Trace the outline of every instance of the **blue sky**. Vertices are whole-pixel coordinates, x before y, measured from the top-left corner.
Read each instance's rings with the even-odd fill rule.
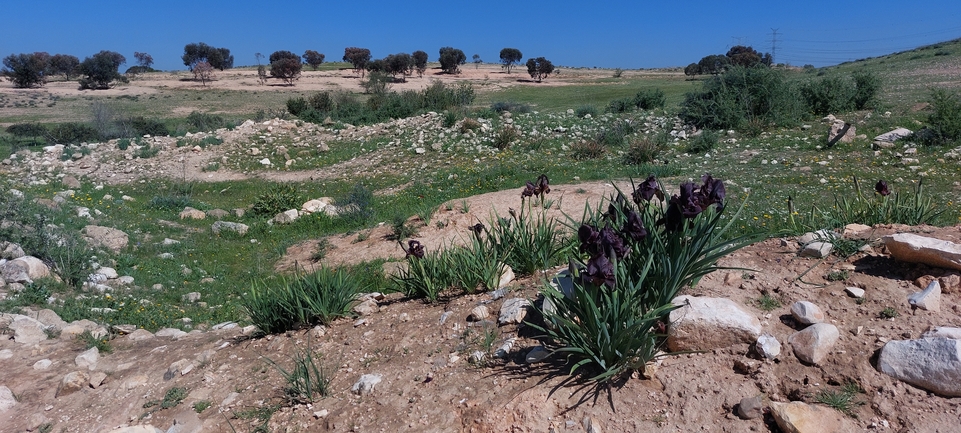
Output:
[[[287,50],[300,54],[310,48],[325,54],[328,61],[340,60],[347,45],[369,48],[376,59],[396,52],[426,51],[435,62],[440,46],[461,48],[469,58],[478,53],[484,61],[496,62],[501,47],[518,47],[526,58],[543,56],[560,66],[643,68],[684,66],[709,54],[722,54],[735,44],[751,45],[760,52],[771,52],[773,29],[777,30],[775,61],[823,66],[907,49],[961,37],[961,0],[793,1],[701,0],[648,2],[634,1],[470,1],[296,1],[279,2],[238,0],[98,1],[45,1],[41,7],[34,3],[3,0],[0,4],[5,19],[0,29],[0,58],[15,53],[41,51],[86,57],[104,49],[122,53],[133,66],[135,50],[152,54],[157,69],[185,70],[180,58],[186,43],[199,42],[230,49],[237,66],[256,64],[254,53]]]

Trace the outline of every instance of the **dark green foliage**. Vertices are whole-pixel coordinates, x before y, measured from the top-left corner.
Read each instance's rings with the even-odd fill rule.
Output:
[[[589,114],[593,117],[596,117],[597,111],[595,107],[591,105],[580,105],[575,110],[575,116],[582,118]]]
[[[305,63],[309,65],[315,70],[323,63],[325,59],[325,55],[314,50],[306,50],[302,56]]]
[[[313,273],[301,276],[291,281],[284,279],[256,284],[242,298],[242,303],[252,322],[264,333],[273,334],[317,324],[328,324],[336,318],[351,315],[350,310],[357,294],[368,291],[369,287],[362,285],[365,280],[342,269],[322,268]]]
[[[43,137],[47,135],[47,128],[42,125],[34,123],[18,123],[9,126],[6,128],[6,132],[17,137]]]
[[[271,76],[282,80],[289,85],[293,85],[293,82],[299,78],[301,74],[302,66],[299,56],[289,51],[282,50],[272,53],[269,58],[270,62],[270,74]]]
[[[408,239],[417,235],[419,230],[417,223],[413,221],[408,221],[408,218],[401,214],[395,214],[391,223],[391,232],[388,236],[389,239],[400,241]]]
[[[572,158],[579,161],[599,158],[605,154],[607,150],[603,143],[596,140],[583,140],[570,144],[570,154]]]
[[[294,365],[292,369],[288,371],[270,358],[265,356],[267,362],[276,368],[284,378],[287,383],[284,394],[290,404],[308,404],[315,401],[315,395],[326,398],[330,393],[329,386],[332,374],[319,358],[314,355],[308,343],[307,349],[299,350],[293,358]]]
[[[319,92],[311,96],[307,102],[312,109],[321,112],[328,112],[333,111],[336,106],[335,101],[330,92],[325,91],[323,92]]]
[[[512,101],[499,101],[491,104],[490,109],[497,113],[510,112],[515,114],[520,113],[529,113],[531,109],[530,105],[524,103]]]
[[[75,55],[55,54],[49,59],[49,74],[53,75],[62,74],[67,81],[77,74],[80,65],[80,61]]]
[[[727,56],[721,55],[709,55],[704,57],[697,63],[699,72],[701,74],[706,74],[717,75],[726,71],[730,65],[730,60]]]
[[[124,83],[128,81],[126,77],[119,73],[119,67],[126,62],[125,57],[117,52],[108,51],[104,50],[90,57],[85,58],[79,67],[79,73],[83,76],[79,81],[81,89],[108,89],[115,80]]]
[[[345,62],[351,63],[356,73],[363,73],[368,63],[371,59],[370,49],[354,47],[346,47],[342,60]]]
[[[681,106],[679,117],[686,122],[703,129],[730,129],[743,130],[752,124],[766,127],[771,125],[790,126],[798,123],[804,110],[796,89],[786,81],[781,71],[762,66],[751,68],[734,67],[723,74],[705,81],[702,86],[701,90],[687,94]]]
[[[706,130],[702,130],[700,134],[690,139],[689,140],[686,147],[686,152],[697,154],[711,151],[716,147],[719,139],[719,135],[716,131]]]
[[[368,66],[369,73],[366,79],[361,82],[361,86],[367,94],[378,96],[382,96],[386,94],[389,89],[389,85],[393,81],[384,70],[375,68],[375,67],[384,66],[384,62],[379,60],[370,63]],[[375,100],[372,104],[380,104],[382,101]]]
[[[669,136],[666,132],[653,135],[645,135],[631,141],[630,145],[624,156],[624,162],[631,165],[649,164],[655,162],[658,156],[668,144]]]
[[[852,73],[852,77],[855,87],[855,93],[853,97],[853,104],[855,109],[861,110],[871,105],[876,99],[882,85],[882,80],[878,75],[872,72],[864,70],[859,70]]]
[[[411,56],[416,70],[419,76],[422,76],[426,70],[427,66],[428,58],[428,54],[422,50],[418,50],[413,52]]]
[[[0,70],[0,74],[13,83],[16,88],[23,88],[42,87],[46,82],[46,76],[48,69],[48,64],[50,57],[47,53],[39,52],[31,53],[11,54],[3,59],[4,68]]]
[[[952,92],[942,89],[934,89],[931,94],[929,101],[932,112],[928,115],[926,127],[915,134],[916,139],[927,145],[945,145],[961,141],[961,96],[956,92]]]
[[[309,107],[308,101],[304,97],[289,98],[286,103],[287,110],[293,115],[298,117],[308,109]]]
[[[700,66],[698,63],[692,63],[685,67],[684,72],[686,76],[694,76],[702,74]]]
[[[289,184],[280,184],[272,186],[266,193],[259,196],[250,211],[255,215],[272,217],[279,213],[292,209],[299,209],[302,203],[302,201],[295,188]]]
[[[526,64],[529,75],[538,82],[540,82],[554,72],[554,66],[550,61],[543,57],[542,57],[528,59]]]
[[[410,54],[404,53],[390,54],[384,59],[385,67],[385,72],[389,74],[396,79],[397,74],[401,74],[401,80],[404,81],[407,76],[412,74],[414,66],[414,61]]]
[[[95,142],[100,139],[100,135],[96,129],[88,125],[74,122],[70,122],[53,125],[48,128],[47,137],[48,142],[55,144],[78,144],[84,142]]]
[[[462,50],[451,47],[442,47],[439,51],[439,61],[442,71],[449,74],[455,74],[459,73],[459,65],[466,64],[466,56]]]
[[[211,131],[228,126],[227,122],[222,116],[214,114],[196,111],[192,111],[186,118],[187,123],[191,132]]]
[[[810,112],[819,116],[834,113],[838,113],[848,111],[854,108],[853,101],[855,93],[855,89],[852,83],[840,77],[832,76],[834,77],[823,77],[806,82],[800,85],[799,90]]]
[[[222,71],[233,67],[234,57],[230,54],[230,50],[226,48],[215,48],[202,42],[200,43],[190,43],[185,45],[184,52],[182,56],[183,64],[192,70],[196,64],[205,61],[213,67]]]
[[[333,120],[354,124],[372,124],[390,119],[405,118],[429,111],[443,111],[469,105],[475,98],[473,87],[468,83],[449,85],[439,81],[435,81],[421,91],[406,90],[401,93],[389,91],[385,88],[381,90],[372,89],[373,94],[364,104],[348,93],[331,94],[323,91],[307,100],[301,97],[287,100],[287,110],[302,120],[318,123],[324,121],[328,116]],[[386,86],[391,77],[378,73],[372,73],[366,82],[374,81]]]
[[[130,126],[133,128],[137,135],[141,136],[145,135],[158,136],[165,136],[169,135],[169,131],[164,123],[156,119],[148,119],[142,116],[138,116],[129,119]]]
[[[632,98],[621,98],[610,101],[606,109],[607,112],[612,113],[622,113],[633,110],[634,107]]]
[[[523,56],[520,50],[515,48],[503,48],[499,54],[501,63],[503,64],[503,67],[507,69],[507,73],[510,74],[513,65],[518,64],[523,57]]]
[[[767,53],[762,55],[751,47],[738,45],[731,48],[726,54],[732,65],[746,67],[752,67],[761,65],[766,66],[770,66],[772,61],[771,55]]]
[[[666,98],[664,92],[658,88],[646,89],[640,91],[634,96],[633,101],[634,106],[640,109],[647,110],[651,110],[657,108],[663,108],[666,103]]]

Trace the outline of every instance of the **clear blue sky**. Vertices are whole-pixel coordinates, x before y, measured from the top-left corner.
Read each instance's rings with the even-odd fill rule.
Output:
[[[722,54],[735,44],[750,45],[762,52],[772,51],[772,29],[777,29],[775,62],[824,66],[961,37],[961,0],[887,0],[865,1],[782,0],[594,1],[585,0],[511,1],[416,0],[391,2],[376,0],[318,1],[179,0],[157,1],[48,1],[40,3],[1,0],[0,9],[5,18],[0,26],[0,58],[13,53],[42,51],[75,55],[81,59],[102,50],[118,51],[128,59],[124,69],[135,64],[134,51],[151,53],[159,70],[185,70],[180,58],[185,44],[197,41],[232,50],[236,66],[255,64],[254,54],[285,50],[301,54],[308,48],[324,53],[328,61],[339,61],[346,46],[368,47],[376,59],[393,53],[425,50],[435,62],[441,46],[461,48],[469,58],[478,53],[485,62],[497,62],[500,48],[516,47],[527,57],[545,57],[560,66],[643,68],[684,66],[709,54]]]

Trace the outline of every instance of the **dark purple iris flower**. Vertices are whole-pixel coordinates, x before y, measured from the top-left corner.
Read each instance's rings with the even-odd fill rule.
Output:
[[[477,236],[480,236],[483,232],[485,230],[485,226],[481,223],[478,223],[467,228]]]
[[[715,179],[709,174],[705,174],[702,178],[703,184],[700,189],[701,201],[701,207],[706,208],[712,204],[718,204],[718,209],[723,208],[725,195],[725,189],[723,183],[720,179]]]
[[[655,176],[651,175],[635,189],[632,195],[633,201],[639,205],[642,201],[651,201],[654,196],[657,196],[659,200],[664,201],[664,196],[656,179]]]
[[[593,256],[600,253],[599,245],[600,243],[600,232],[595,228],[586,224],[582,224],[578,230],[578,239],[581,244],[579,249],[581,253],[587,253]]]
[[[413,256],[421,260],[425,255],[425,250],[423,245],[419,241],[413,240],[409,240],[406,252],[408,258]]]
[[[523,190],[521,194],[522,198],[527,197],[532,197],[532,196],[537,194],[537,187],[532,182],[528,181],[527,181],[525,189]]]
[[[600,243],[600,249],[605,255],[619,259],[623,258],[631,251],[625,244],[623,240],[614,229],[609,226],[607,226],[599,231]]]
[[[551,190],[549,184],[549,179],[546,174],[541,174],[537,179],[536,184],[537,190],[536,194],[543,196],[544,194],[548,194]]]
[[[883,180],[879,180],[875,186],[875,192],[881,195],[882,196],[886,196],[890,195],[890,191],[889,191],[887,182]]]
[[[627,213],[627,221],[622,229],[622,233],[636,242],[642,240],[648,233],[639,214],[632,210]]]
[[[585,269],[581,272],[580,276],[583,283],[589,284],[595,286],[600,286],[605,285],[612,289],[615,284],[615,276],[613,263],[604,255],[597,255],[589,260]]]
[[[694,184],[690,182],[687,182],[680,185],[680,196],[672,196],[671,202],[676,205],[684,218],[693,218],[702,212],[703,208],[700,203],[701,201]]]

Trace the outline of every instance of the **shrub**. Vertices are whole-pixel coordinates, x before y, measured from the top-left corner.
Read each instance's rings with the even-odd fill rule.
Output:
[[[660,89],[656,88],[654,89],[646,89],[639,92],[633,97],[633,105],[639,109],[650,110],[657,108],[663,108],[666,103],[666,98],[664,93]]]
[[[803,97],[810,112],[816,115],[823,115],[848,111],[854,108],[853,100],[856,90],[853,84],[839,77],[822,77],[822,78],[809,81],[801,85],[799,90],[802,97]]]
[[[306,111],[310,107],[306,99],[302,97],[288,99],[286,103],[287,110],[294,116],[299,116]]]
[[[624,156],[625,163],[632,165],[637,165],[653,163],[666,146],[668,142],[668,133],[660,133],[655,135],[645,135],[632,140],[628,149]]]
[[[791,126],[798,123],[804,110],[796,89],[787,82],[780,70],[766,67],[733,67],[723,74],[703,82],[701,90],[687,94],[681,105],[679,115],[681,119],[702,129],[731,129],[742,130],[753,120],[757,125],[766,126],[770,125]]]
[[[222,116],[209,113],[204,113],[197,111],[193,111],[186,118],[188,124],[192,132],[213,131],[227,126],[227,122]]]
[[[269,188],[267,192],[259,196],[251,208],[251,212],[256,215],[272,217],[277,214],[292,209],[299,209],[302,202],[299,197],[295,188],[288,184],[279,184]]]
[[[634,107],[634,103],[632,98],[621,98],[610,101],[606,109],[607,112],[612,113],[623,113],[632,110]]]
[[[155,119],[148,119],[142,116],[129,118],[129,123],[136,133],[141,136],[145,135],[158,136],[165,136],[169,135],[169,130],[163,122]]]
[[[865,108],[874,102],[882,86],[882,80],[878,75],[872,72],[862,70],[858,70],[852,73],[852,77],[855,87],[855,92],[853,98],[853,104],[856,109],[860,110]]]
[[[68,122],[55,125],[49,128],[47,138],[50,143],[55,144],[78,144],[84,142],[95,142],[100,139],[100,135],[97,130],[90,126],[85,124],[73,122]]]
[[[126,77],[119,73],[119,67],[126,61],[124,56],[116,52],[108,51],[100,51],[99,53],[87,58],[80,64],[79,68],[80,74],[84,76],[79,81],[81,89],[108,89],[113,82],[117,81],[125,83],[128,81]]]
[[[686,147],[686,152],[695,154],[700,153],[708,152],[712,150],[718,145],[719,135],[717,132],[708,130],[702,130],[701,134],[698,135],[689,140]]]
[[[499,129],[494,138],[492,143],[494,147],[500,150],[506,149],[520,136],[520,132],[514,126],[506,125]]]
[[[0,70],[0,74],[13,83],[16,88],[23,88],[42,87],[46,82],[46,72],[48,68],[48,63],[50,56],[46,53],[38,52],[36,53],[31,53],[11,54],[3,59],[4,68]]]
[[[589,114],[593,117],[597,117],[597,112],[596,108],[592,105],[580,105],[575,110],[575,115],[580,118],[584,118],[585,116]]]
[[[9,126],[6,128],[6,132],[17,137],[43,137],[47,135],[48,131],[45,126],[35,123],[18,123]]]
[[[529,104],[512,101],[499,101],[491,104],[490,109],[497,113],[509,112],[514,113],[528,113],[532,110]]]
[[[320,112],[332,112],[335,108],[335,102],[333,97],[331,96],[330,92],[325,91],[323,92],[319,92],[311,96],[307,102],[311,108]],[[297,115],[291,110],[289,110],[292,114]],[[288,110],[290,105],[288,100]]]
[[[334,270],[324,267],[311,274],[301,276],[292,281],[282,279],[269,286],[266,281],[255,284],[248,293],[244,294],[241,301],[253,324],[263,332],[272,334],[317,324],[328,324],[336,318],[351,315],[350,309],[355,300],[357,294],[367,290],[367,287],[361,285],[362,280],[342,269]]]
[[[606,149],[603,144],[595,140],[581,140],[570,145],[571,157],[576,160],[598,159],[606,153]]]
[[[926,128],[917,132],[915,136],[921,143],[929,145],[944,145],[961,140],[961,95],[941,89],[934,89],[930,95],[929,102],[932,112],[928,115]]]
[[[463,134],[480,129],[482,125],[480,122],[472,118],[464,118],[461,123],[460,132]]]
[[[393,217],[391,225],[391,232],[388,237],[390,239],[400,241],[416,236],[419,230],[416,223],[409,221],[406,217],[401,214],[398,214]]]
[[[342,214],[347,219],[364,223],[368,222],[374,215],[373,200],[373,193],[366,187],[362,184],[358,183],[353,186],[350,192],[343,201],[344,204]]]
[[[134,153],[134,157],[139,158],[145,159],[150,158],[156,156],[160,152],[161,148],[159,147],[153,147],[149,144],[142,144]]]

